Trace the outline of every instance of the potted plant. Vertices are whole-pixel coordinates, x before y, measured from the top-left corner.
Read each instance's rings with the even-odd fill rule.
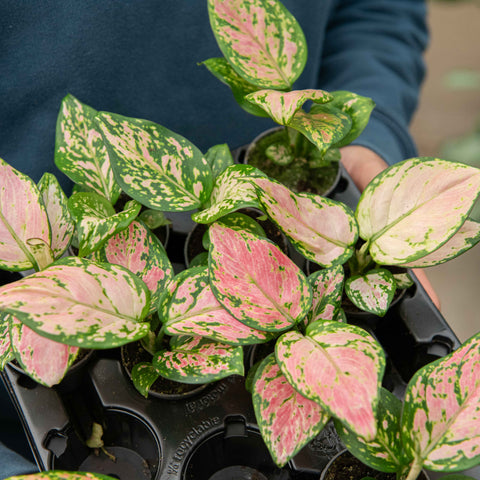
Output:
[[[280,2],[246,1],[239,2],[210,0],[208,4],[211,27],[224,57],[208,59],[202,63],[219,79],[230,87],[235,98],[242,108],[255,115],[267,116],[283,127],[267,132],[255,140],[247,151],[246,161],[264,171],[267,175],[280,181],[294,191],[305,191],[324,194],[332,190],[339,173],[339,148],[352,142],[365,128],[374,105],[370,99],[346,91],[328,92],[312,89],[292,91],[293,85],[302,72],[307,60],[307,47],[304,35],[300,26],[291,14]],[[314,102],[313,106],[307,111],[301,107],[308,102]]]

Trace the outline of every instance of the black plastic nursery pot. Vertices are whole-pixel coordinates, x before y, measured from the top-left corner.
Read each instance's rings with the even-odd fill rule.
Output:
[[[122,480],[234,480],[251,479],[284,480],[293,479],[318,480],[325,467],[333,457],[344,449],[331,423],[281,470],[275,466],[261,438],[255,418],[250,395],[245,389],[243,376],[232,376],[211,384],[190,396],[171,399],[152,396],[145,398],[137,392],[121,363],[120,348],[111,350],[97,351],[79,377],[66,388],[61,385],[51,388],[44,387],[7,365],[1,375],[24,426],[35,460],[41,470],[56,469],[79,470],[103,473]],[[374,327],[366,320],[354,320],[359,324],[371,329],[386,350],[388,359],[384,386],[402,398],[408,381],[415,371],[425,364],[449,353],[459,345],[458,339],[431,301],[419,283],[415,282],[405,293],[404,297]],[[167,250],[176,272],[184,269],[184,242],[193,225],[188,214],[167,214],[173,225]],[[330,196],[354,208],[359,197],[358,190],[342,169],[339,182]],[[104,450],[85,447],[84,440],[89,437],[94,423],[102,426]],[[16,280],[20,274],[0,271],[0,284]],[[480,468],[466,472],[475,478],[480,478]],[[439,478],[436,474],[429,474],[431,480]]]

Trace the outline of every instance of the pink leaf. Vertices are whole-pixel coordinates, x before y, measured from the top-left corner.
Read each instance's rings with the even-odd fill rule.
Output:
[[[285,333],[276,343],[276,356],[283,373],[296,390],[306,397],[317,402],[331,414],[363,438],[370,440],[374,438],[376,433],[375,411],[385,364],[384,354],[380,345],[364,330],[358,327],[338,322],[317,322],[307,327],[307,337],[293,331]]]
[[[13,351],[18,362],[22,368],[31,378],[45,386],[50,387],[60,382],[75,359],[79,351],[79,347],[74,347],[53,341],[39,335],[13,317],[11,317],[10,332]]]
[[[480,462],[480,437],[479,433],[480,415],[480,334],[476,334],[453,353],[424,367],[418,371],[409,383],[405,398],[404,414],[402,420],[402,436],[407,450],[412,456],[423,459],[426,468],[437,471],[456,471],[470,468]]]
[[[321,431],[329,419],[329,415],[315,402],[304,397],[293,388],[282,373],[272,354],[263,361],[255,375],[253,393],[253,403],[258,424],[263,438],[278,467],[284,466],[293,456]]]
[[[196,267],[185,271],[179,274],[176,290],[170,296],[162,298],[162,320],[165,325],[165,331],[171,335],[195,335],[210,338],[220,342],[238,345],[268,342],[272,335],[267,332],[254,329],[238,321],[220,304],[213,294],[209,281],[208,270],[204,267]]]
[[[295,194],[279,183],[269,179],[258,178],[253,180],[257,186],[259,198],[266,212],[292,242],[293,246],[305,257],[314,262],[327,267],[345,262],[353,253],[357,237],[357,226],[353,213],[349,208],[342,204],[318,195],[306,194]]]
[[[311,304],[311,291],[307,279],[301,270],[273,243],[251,233],[237,231],[214,223],[210,228],[210,279],[213,292],[220,303],[238,320],[255,329],[269,331],[277,331],[287,329],[304,318]]]
[[[37,238],[50,246],[50,230],[45,208],[41,200],[40,194],[36,186],[30,178],[13,168],[0,158],[0,176],[2,180],[0,186],[0,268],[12,270],[25,270],[38,267],[36,262],[27,244],[28,239]]]

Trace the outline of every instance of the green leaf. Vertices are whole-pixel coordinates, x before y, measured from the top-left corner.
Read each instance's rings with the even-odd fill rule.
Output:
[[[234,374],[244,375],[243,351],[241,346],[233,346],[198,337],[194,337],[181,344],[177,344],[172,351],[163,350],[154,355],[153,365],[162,376],[168,379],[184,383],[197,384],[209,383]]]
[[[151,209],[145,209],[139,214],[138,219],[144,222],[149,229],[154,230],[162,226],[170,225],[172,222],[168,219],[166,217],[164,213],[160,211]]]
[[[198,223],[211,223],[227,214],[239,209],[250,207],[258,208],[259,204],[255,188],[250,181],[253,177],[266,176],[261,171],[250,165],[236,164],[229,167],[215,179],[215,183],[208,204],[209,206],[203,210],[192,214],[192,219]]]
[[[106,148],[98,127],[95,122],[96,110],[81,102],[69,93],[62,101],[56,127],[55,163],[60,170],[76,183],[93,190],[107,199],[111,204],[115,204],[120,194],[120,188],[114,178]]]
[[[307,47],[305,38],[301,28],[291,13],[278,1],[256,0],[234,0],[227,2],[220,0],[209,0],[208,5],[211,26],[220,49],[235,71],[248,82],[263,88],[289,89],[302,72],[307,58]]]
[[[213,178],[217,177],[226,170],[226,168],[234,164],[233,158],[229,148],[227,144],[220,144],[212,147],[206,152],[205,157],[212,171]]]
[[[146,362],[142,362],[135,365],[132,370],[131,375],[133,383],[136,389],[147,399],[149,391],[153,384],[160,376],[157,370],[151,363]]]
[[[348,91],[336,91],[331,93],[333,99],[329,104],[329,106],[336,107],[349,116],[352,121],[352,125],[350,130],[339,142],[335,144],[335,148],[340,148],[351,143],[354,140],[361,134],[367,125],[370,117],[370,115],[375,106],[375,104],[372,99],[358,95]]]
[[[101,474],[95,473],[74,472],[57,470],[53,470],[45,472],[31,474],[8,477],[8,478],[4,480],[116,480],[109,476]]]
[[[85,256],[101,248],[107,241],[112,236],[128,227],[137,216],[141,207],[139,203],[133,200],[126,203],[125,208],[122,212],[116,213],[107,200],[95,193],[80,192],[72,195],[68,202],[69,210],[75,219],[79,245],[79,256]]]
[[[297,111],[291,120],[288,126],[303,134],[311,142],[324,154],[332,146],[336,146],[350,130],[352,123],[351,118],[340,110],[328,104],[322,105],[313,105],[309,112],[301,110]]]
[[[10,320],[11,316],[8,314],[0,311],[0,371],[2,371],[6,364],[15,358],[12,350],[11,345],[9,331]]]
[[[246,95],[258,90],[258,87],[248,82],[238,75],[225,58],[211,58],[201,63],[201,65],[205,65],[208,70],[219,80],[230,87],[233,95],[238,104],[246,111],[251,114],[262,117],[268,117],[267,113],[262,109],[251,103],[245,99]]]
[[[212,175],[210,167],[200,151],[188,140],[162,126],[146,120],[136,119],[101,111],[96,118],[106,144],[116,179],[127,194],[149,208],[165,211],[188,211],[199,207],[209,199],[212,187]]]

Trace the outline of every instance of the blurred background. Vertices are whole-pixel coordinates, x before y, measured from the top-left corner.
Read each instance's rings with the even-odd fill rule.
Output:
[[[427,76],[422,91],[420,106],[412,123],[412,131],[421,156],[435,156],[443,159],[460,161],[480,168],[480,0],[429,0],[429,20],[431,36],[430,45],[426,54]],[[480,243],[474,248],[456,259],[441,265],[426,269],[427,274],[441,300],[443,315],[462,342],[480,330]],[[480,222],[480,200],[470,215]]]

